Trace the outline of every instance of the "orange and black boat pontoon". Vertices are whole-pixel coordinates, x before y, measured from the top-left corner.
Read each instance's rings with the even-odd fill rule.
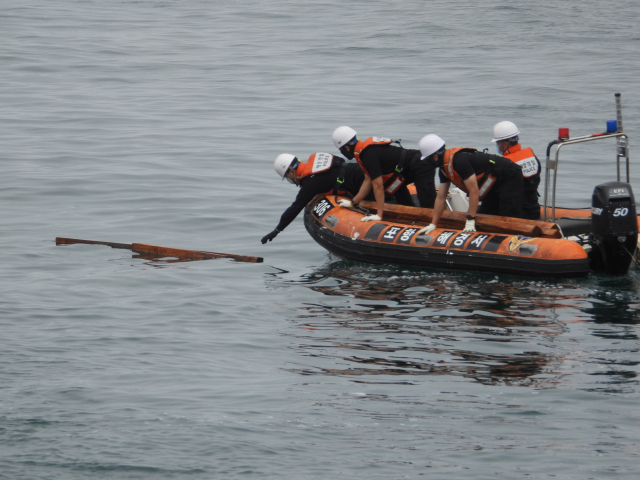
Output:
[[[515,275],[562,278],[587,276],[591,270],[614,274],[626,274],[635,257],[640,219],[636,213],[635,201],[629,179],[628,136],[622,131],[620,95],[616,94],[617,120],[607,122],[607,132],[569,139],[568,129],[562,129],[558,139],[550,143],[547,149],[545,193],[541,221],[535,221],[486,215],[476,215],[476,232],[463,233],[466,214],[449,201],[451,210],[445,211],[436,230],[428,235],[417,235],[418,230],[431,223],[432,209],[386,204],[382,221],[360,222],[362,217],[375,210],[374,202],[361,202],[362,208],[345,208],[338,205],[339,196],[329,194],[316,196],[306,207],[304,217],[305,227],[316,242],[333,254],[343,259],[362,262],[399,264],[425,268],[491,272]],[[568,210],[555,207],[555,190],[559,151],[562,146],[615,137],[617,156],[617,181],[596,185],[590,210]],[[626,158],[626,182],[620,182],[620,158]],[[551,161],[550,152],[553,146],[557,147],[555,160]]]

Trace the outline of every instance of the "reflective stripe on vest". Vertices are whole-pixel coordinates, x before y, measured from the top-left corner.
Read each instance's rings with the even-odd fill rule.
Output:
[[[404,176],[391,174],[389,175],[384,175],[383,178],[383,183],[385,192],[391,195],[395,195],[400,188],[404,185],[405,181]],[[384,177],[390,177],[386,180]]]
[[[520,143],[511,147],[503,153],[504,157],[519,165],[522,169],[523,177],[528,178],[536,175],[540,173],[540,164],[531,148],[521,149]]]
[[[491,188],[495,182],[495,177],[491,175],[489,175],[479,190],[479,198],[482,199]]]

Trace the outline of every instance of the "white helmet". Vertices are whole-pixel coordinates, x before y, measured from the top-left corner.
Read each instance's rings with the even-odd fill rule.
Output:
[[[274,170],[284,179],[286,174],[289,169],[291,165],[297,158],[293,155],[284,153],[277,156],[274,163]]]
[[[490,141],[495,142],[508,139],[516,136],[520,133],[516,125],[509,121],[502,121],[494,125],[494,138]]]
[[[433,154],[439,151],[445,144],[444,140],[438,136],[434,134],[429,134],[422,137],[419,142],[419,148],[422,154],[421,161]]]
[[[336,148],[339,149],[353,139],[357,134],[355,130],[347,126],[340,126],[333,131],[332,138],[333,142]]]

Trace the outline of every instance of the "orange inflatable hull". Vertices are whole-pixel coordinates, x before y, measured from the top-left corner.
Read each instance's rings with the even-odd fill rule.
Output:
[[[384,221],[361,222],[364,212],[340,207],[333,196],[320,196],[310,202],[305,211],[304,219],[307,230],[317,243],[339,258],[358,262],[399,264],[431,269],[479,271],[525,276],[565,278],[587,276],[589,272],[589,259],[584,249],[576,242],[559,238],[552,238],[550,234],[541,233],[549,230],[543,222],[516,221],[517,230],[531,232],[530,236],[487,228],[494,231],[481,231],[481,224],[492,226],[488,218],[485,222],[477,220],[478,232],[462,233],[462,225],[456,227],[454,216],[461,212],[444,212],[452,214],[451,227],[437,229],[429,235],[417,235],[418,231],[429,223],[432,209],[386,206],[395,211],[385,211]],[[509,220],[503,217],[494,217],[503,220],[501,226]]]

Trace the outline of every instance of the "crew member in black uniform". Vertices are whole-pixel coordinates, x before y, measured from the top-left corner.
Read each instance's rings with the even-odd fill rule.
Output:
[[[430,134],[421,139],[419,145],[423,160],[430,161],[439,168],[440,185],[434,207],[432,223],[419,232],[426,234],[436,229],[437,224],[445,208],[447,194],[451,183],[467,193],[469,198],[469,205],[464,232],[475,232],[475,217],[476,213],[523,218],[523,179],[522,168],[517,164],[501,156],[484,153],[471,148],[457,148],[447,149],[444,141],[436,135]],[[483,203],[478,207],[480,199]]]
[[[279,223],[275,229],[260,240],[264,244],[272,240],[286,228],[316,195],[323,193],[328,193],[337,190],[346,191],[353,195],[357,194],[364,180],[364,174],[357,163],[347,163],[344,158],[325,153],[317,153],[310,156],[307,162],[301,162],[293,154],[279,154],[274,163],[274,170],[283,178],[300,187],[298,194],[295,200],[285,211],[282,215]]]
[[[385,194],[393,195],[398,203],[404,205],[415,206],[408,190],[401,188],[411,183],[415,185],[420,207],[433,208],[436,195],[434,179],[435,167],[431,162],[421,162],[420,152],[391,145],[398,142],[385,138],[371,137],[363,141],[358,140],[356,131],[346,126],[340,126],[333,132],[332,137],[335,146],[349,159],[355,158],[365,174],[365,179],[360,190],[351,203],[345,199],[340,202],[343,207],[363,200],[372,188],[377,205],[377,215],[370,215],[362,218],[362,221],[381,220],[383,215]]]
[[[519,165],[522,169],[524,179],[523,196],[523,217],[527,219],[536,220],[540,219],[541,211],[538,199],[539,198],[538,189],[540,182],[541,165],[535,154],[531,148],[522,148],[519,142],[519,136],[520,132],[515,124],[509,121],[504,121],[497,123],[494,127],[494,137],[491,142],[496,142],[497,148],[500,154],[504,157]]]

